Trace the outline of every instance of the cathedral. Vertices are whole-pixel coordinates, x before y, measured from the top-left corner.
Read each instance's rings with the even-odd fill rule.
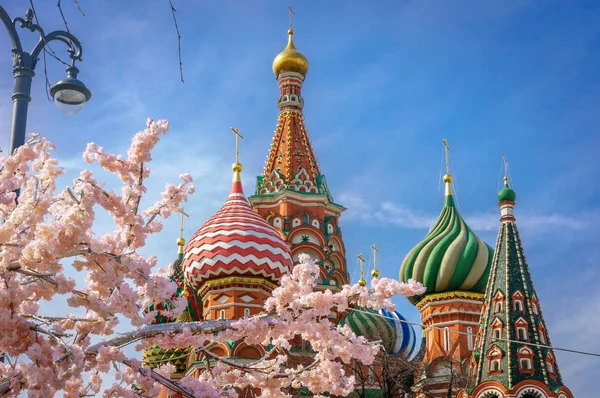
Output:
[[[487,398],[574,398],[563,383],[516,224],[515,206],[516,196],[507,177],[497,198],[500,208],[498,237],[494,248],[481,240],[462,218],[454,202],[451,177],[446,163],[444,206],[428,234],[407,253],[400,267],[400,280],[416,279],[427,288],[424,295],[409,298],[421,314],[419,333],[400,313],[359,307],[338,317],[338,323],[371,340],[381,341],[387,360],[413,364],[410,392],[394,395],[365,378],[369,393],[355,396],[377,396]],[[222,207],[199,228],[187,243],[181,235],[171,277],[178,285],[178,295],[187,299],[187,309],[175,320],[161,313],[169,309],[166,303],[152,304],[148,310],[157,310],[156,323],[248,318],[260,313],[264,302],[278,285],[280,278],[291,270],[301,253],[309,254],[321,268],[316,289],[337,291],[350,282],[342,230],[341,216],[345,208],[334,200],[318,162],[304,122],[302,88],[309,69],[308,59],[295,47],[293,30],[290,24],[287,47],[273,60],[273,69],[279,88],[278,107],[279,113],[263,173],[257,177],[256,186],[250,196],[245,193],[240,175],[243,169],[236,150],[231,190]],[[143,361],[154,369],[167,361],[176,367],[175,379],[188,375],[200,375],[206,363],[196,353],[186,348],[168,349],[154,347],[143,354]],[[266,349],[239,342],[208,347],[213,354],[244,362],[263,357]],[[365,284],[361,262],[361,284]],[[162,396],[177,397],[165,391]],[[232,129],[238,140],[238,129]],[[373,277],[380,275],[375,267]]]

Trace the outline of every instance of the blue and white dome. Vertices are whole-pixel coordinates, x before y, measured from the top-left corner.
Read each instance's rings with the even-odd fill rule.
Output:
[[[389,353],[393,355],[398,355],[408,360],[410,360],[415,357],[419,350],[419,346],[416,334],[413,326],[407,323],[405,318],[397,311],[392,312],[382,309],[377,312],[386,318],[392,325],[395,331],[396,336],[395,343]]]

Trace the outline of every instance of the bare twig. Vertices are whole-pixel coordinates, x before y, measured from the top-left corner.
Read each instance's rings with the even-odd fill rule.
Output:
[[[62,9],[61,4],[61,0],[57,0],[57,6],[58,8],[67,32],[70,33],[67,22]]]
[[[39,35],[44,43],[43,53],[44,73],[45,78],[46,94],[49,101],[53,100],[50,94],[50,89],[51,87],[47,72],[47,66],[46,53],[47,53],[60,62],[67,66],[71,66],[59,58],[46,41],[45,36],[42,34]],[[30,5],[37,25],[41,25],[40,24],[34,4],[33,0],[30,0]]]
[[[85,15],[80,6],[77,0],[74,0],[74,2],[77,8],[81,14],[82,16],[86,16]]]
[[[178,27],[178,23],[176,17],[176,10],[173,5],[171,0],[168,0],[171,10],[177,35],[178,41],[178,55],[179,59],[180,77],[182,84],[184,81],[183,72],[183,68],[181,50],[181,35]]]

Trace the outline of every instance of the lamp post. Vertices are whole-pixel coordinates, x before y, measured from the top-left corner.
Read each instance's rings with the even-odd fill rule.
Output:
[[[79,71],[75,66],[75,60],[81,61],[82,49],[80,41],[69,32],[58,30],[45,34],[42,28],[33,22],[34,15],[32,10],[28,9],[25,14],[25,18],[18,17],[12,20],[4,8],[0,6],[0,18],[5,26],[12,44],[14,87],[12,96],[13,102],[13,113],[11,129],[10,146],[10,155],[15,149],[24,144],[25,140],[28,106],[30,100],[31,84],[35,69],[40,53],[49,42],[56,41],[64,43],[67,47],[67,51],[71,60],[71,65],[67,67],[67,78],[60,81],[53,86],[50,91],[59,109],[68,114],[73,114],[80,110],[84,103],[91,98],[91,91],[76,77]],[[18,23],[20,28],[25,28],[32,32],[38,31],[40,38],[31,52],[24,51],[16,29]]]

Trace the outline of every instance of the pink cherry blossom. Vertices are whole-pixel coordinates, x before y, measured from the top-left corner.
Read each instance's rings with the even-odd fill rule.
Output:
[[[217,333],[203,332],[210,324],[187,325],[171,324],[159,333],[141,335],[141,331],[156,315],[156,311],[142,311],[151,304],[170,301],[172,305],[162,313],[173,320],[186,309],[187,299],[176,296],[177,284],[171,281],[169,267],[157,268],[157,258],[139,253],[149,236],[162,231],[162,221],[178,212],[194,191],[191,175],[182,173],[177,184],[168,184],[152,205],[142,208],[143,198],[155,195],[143,185],[149,176],[152,151],[169,128],[168,122],[148,120],[145,128],[134,136],[126,156],[109,153],[99,144],[89,143],[83,154],[84,163],[94,163],[117,179],[119,189],[108,189],[109,182],[101,181],[89,170],[83,170],[68,188],[59,190],[56,182],[63,170],[53,155],[54,145],[35,134],[12,155],[0,157],[0,210],[3,220],[0,226],[0,353],[4,353],[4,362],[0,364],[0,392],[16,396],[24,392],[31,396],[52,396],[59,393],[67,397],[100,394],[108,373],[116,369],[115,381],[102,394],[107,397],[156,396],[162,388],[171,388],[191,396],[213,397],[224,396],[234,397],[244,389],[259,390],[264,397],[282,397],[291,388],[306,387],[314,393],[350,394],[354,387],[354,377],[346,374],[342,364],[356,361],[371,364],[380,346],[355,335],[348,327],[339,327],[330,315],[343,313],[354,304],[392,309],[391,296],[423,293],[424,287],[413,280],[406,284],[387,279],[374,280],[371,287],[345,286],[338,292],[327,291],[313,292],[320,268],[306,255],[300,255],[300,262],[265,302],[263,314],[224,324]],[[123,347],[138,340],[137,349],[144,350],[156,344],[162,347],[185,347],[216,362],[210,371],[195,377],[187,376],[176,382],[168,380],[175,368],[166,363],[154,372],[137,359],[126,357]],[[246,344],[272,347],[265,357],[249,365],[222,358],[211,357],[205,346],[227,340],[243,340]],[[311,345],[314,355],[309,364],[293,364],[288,354],[293,342],[301,339]],[[114,227],[111,232],[99,234],[93,230],[98,214],[108,214]],[[72,308],[60,316],[46,316],[40,309],[61,301]],[[117,326],[124,320],[141,329],[117,334]]]

